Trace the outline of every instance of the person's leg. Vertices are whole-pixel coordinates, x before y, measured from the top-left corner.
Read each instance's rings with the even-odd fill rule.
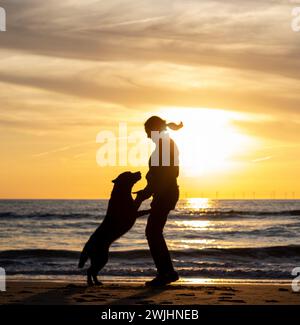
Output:
[[[169,212],[169,210],[159,211],[157,209],[153,209],[150,214],[147,224],[146,229],[146,235],[151,254],[157,269],[159,275],[163,275],[175,272],[173,266],[168,248],[163,235],[163,229],[166,223]]]

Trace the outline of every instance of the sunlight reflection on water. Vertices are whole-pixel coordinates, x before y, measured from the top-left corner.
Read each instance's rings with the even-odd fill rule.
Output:
[[[213,202],[211,199],[205,198],[189,198],[186,203],[188,208],[191,210],[201,210],[205,211],[208,209],[213,207]]]

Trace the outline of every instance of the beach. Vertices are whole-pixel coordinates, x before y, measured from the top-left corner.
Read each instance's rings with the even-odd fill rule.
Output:
[[[180,200],[175,211],[171,212],[165,231],[166,239],[170,250],[174,265],[180,276],[179,281],[163,289],[152,289],[144,287],[144,282],[154,277],[156,271],[145,236],[146,217],[139,218],[131,230],[112,245],[107,265],[99,273],[99,280],[105,284],[100,287],[87,287],[84,281],[89,262],[82,269],[78,269],[78,261],[81,249],[86,241],[103,219],[108,204],[107,200],[78,201],[70,200],[28,200],[0,201],[0,220],[2,243],[0,254],[0,266],[6,271],[7,292],[0,292],[0,304],[74,305],[199,305],[300,304],[300,294],[292,292],[291,281],[296,277],[292,275],[292,270],[300,265],[300,201],[254,200],[194,200]]]
[[[153,305],[249,305],[282,305],[289,304],[296,305],[300,304],[300,293],[293,292],[290,284],[234,284],[230,283],[208,284],[192,284],[176,283],[163,288],[148,288],[140,283],[123,283],[119,282],[115,283],[106,283],[102,286],[96,287],[88,287],[82,282],[71,283],[67,282],[45,281],[8,281],[6,291],[0,293],[0,304],[45,305]]]

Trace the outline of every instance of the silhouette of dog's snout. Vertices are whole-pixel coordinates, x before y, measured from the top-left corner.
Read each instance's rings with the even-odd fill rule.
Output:
[[[134,174],[138,181],[139,180],[142,178],[141,173],[142,172],[138,172],[134,173]]]

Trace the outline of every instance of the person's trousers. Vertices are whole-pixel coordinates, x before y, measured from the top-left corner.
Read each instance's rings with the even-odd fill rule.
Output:
[[[171,210],[160,210],[154,209],[149,215],[147,224],[146,229],[146,235],[151,254],[157,269],[159,275],[164,275],[174,271],[173,265],[167,245],[163,235],[163,229],[166,223],[168,215]]]

